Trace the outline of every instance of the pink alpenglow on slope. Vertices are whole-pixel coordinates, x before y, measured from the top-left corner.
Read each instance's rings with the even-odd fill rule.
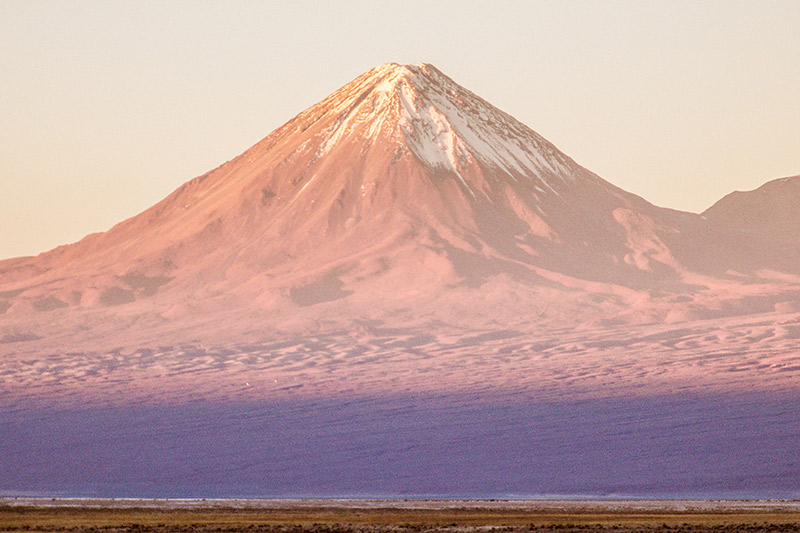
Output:
[[[701,215],[660,208],[581,167],[540,135],[427,64],[388,64],[370,70],[300,114],[234,159],[186,183],[153,207],[109,229],[37,256],[0,261],[0,422],[17,429],[0,437],[0,447],[13,458],[0,466],[0,492],[65,492],[90,495],[468,495],[511,494],[788,495],[800,472],[793,458],[800,429],[796,398],[800,382],[800,238],[793,206],[800,205],[800,177],[780,179],[755,191],[730,195]],[[177,451],[163,460],[141,451],[155,444]],[[71,427],[73,445],[48,445],[66,426]],[[374,475],[357,476],[371,458],[383,462]],[[205,460],[221,477],[197,473]],[[70,473],[70,464],[84,464],[84,473]]]

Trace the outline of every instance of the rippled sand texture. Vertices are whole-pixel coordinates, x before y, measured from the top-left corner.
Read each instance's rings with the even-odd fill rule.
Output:
[[[688,322],[677,325],[630,326],[592,331],[558,331],[534,335],[508,330],[441,335],[412,330],[363,329],[358,333],[334,333],[305,337],[299,336],[216,346],[188,343],[183,345],[104,352],[77,352],[38,354],[7,354],[0,365],[0,376],[4,405],[24,405],[28,402],[57,398],[66,405],[102,404],[150,400],[181,402],[193,400],[251,400],[268,398],[321,397],[338,394],[422,394],[439,393],[518,395],[548,399],[688,393],[761,392],[768,394],[796,392],[800,386],[800,322],[794,314]]]

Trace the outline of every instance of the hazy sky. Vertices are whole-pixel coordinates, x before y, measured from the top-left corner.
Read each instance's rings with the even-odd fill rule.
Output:
[[[451,77],[536,130],[581,164],[615,184],[662,206],[700,212],[730,191],[752,189],[773,178],[800,174],[800,1],[486,1],[253,1],[65,1],[0,0],[0,258],[37,253],[104,229],[147,208],[183,183],[237,155],[292,117],[369,68],[388,61],[433,63]]]

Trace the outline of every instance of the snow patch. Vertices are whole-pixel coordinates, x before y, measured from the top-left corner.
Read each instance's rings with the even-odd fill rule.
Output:
[[[326,137],[317,156],[325,156],[344,138],[355,134],[372,141],[384,135],[397,142],[404,140],[418,159],[431,168],[443,168],[453,173],[472,197],[476,197],[475,192],[464,176],[464,170],[471,161],[503,172],[515,180],[534,180],[539,191],[547,189],[557,196],[559,187],[554,186],[553,180],[567,180],[576,173],[576,165],[538,134],[454,82],[430,65],[422,64],[402,65],[388,63],[373,70],[333,95],[325,116],[335,113],[335,124],[322,134]]]

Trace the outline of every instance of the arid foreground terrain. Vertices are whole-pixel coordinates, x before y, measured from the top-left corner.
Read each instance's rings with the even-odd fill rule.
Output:
[[[239,531],[281,533],[307,531],[334,532],[404,532],[437,531],[459,532],[496,531],[508,532],[517,531],[696,531],[800,531],[800,502],[796,501],[505,501],[498,500],[485,501],[323,501],[194,500],[190,501],[148,500],[0,500],[0,531],[143,532],[230,532]]]

